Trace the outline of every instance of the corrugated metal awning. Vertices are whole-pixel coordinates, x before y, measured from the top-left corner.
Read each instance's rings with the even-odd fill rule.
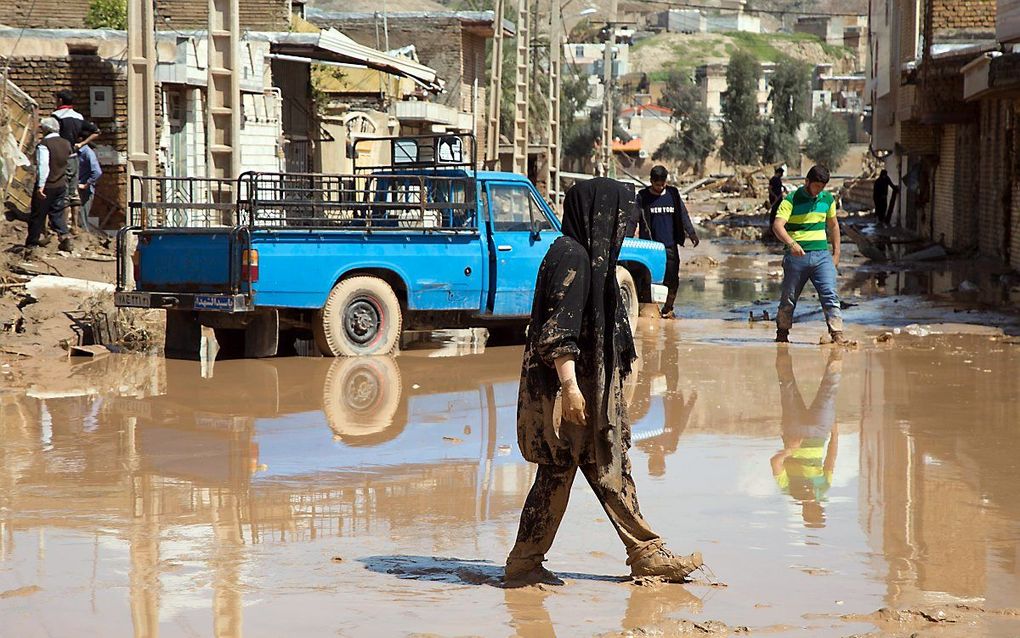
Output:
[[[358,43],[335,29],[329,29],[316,33],[263,33],[256,36],[266,37],[271,42],[271,51],[275,54],[307,59],[308,61],[347,64],[368,68],[412,79],[429,91],[438,93],[443,91],[445,83],[432,68],[404,57],[389,54]]]

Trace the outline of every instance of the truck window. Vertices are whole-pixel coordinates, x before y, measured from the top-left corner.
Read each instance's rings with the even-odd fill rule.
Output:
[[[530,232],[534,227],[538,230],[552,230],[552,225],[528,186],[522,185],[494,185],[489,187],[493,225],[495,231],[511,231]]]
[[[489,188],[493,226],[494,230],[500,232],[520,231],[526,232],[531,230],[531,205],[529,189],[525,186],[494,185]]]

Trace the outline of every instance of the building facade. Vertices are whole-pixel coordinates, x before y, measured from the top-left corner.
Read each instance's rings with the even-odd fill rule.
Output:
[[[1015,46],[1020,40],[1020,0],[883,0],[873,3],[870,18],[872,41],[870,46],[867,91],[872,113],[872,152],[881,157],[894,180],[903,186],[895,219],[900,225],[957,253],[975,254],[1013,268],[1020,268],[1020,109],[1020,55]]]

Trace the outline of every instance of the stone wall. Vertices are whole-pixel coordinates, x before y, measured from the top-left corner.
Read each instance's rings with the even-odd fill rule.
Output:
[[[988,33],[994,33],[996,17],[996,0],[932,0],[932,26],[935,32],[936,38],[941,34],[950,35],[954,32],[964,31]]]

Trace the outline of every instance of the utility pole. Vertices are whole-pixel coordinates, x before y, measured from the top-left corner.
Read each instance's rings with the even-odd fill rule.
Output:
[[[563,45],[562,30],[562,21],[560,0],[551,0],[549,46],[549,81],[548,118],[546,160],[546,181],[548,197],[556,209],[560,202],[560,183],[561,139],[560,116],[561,80],[561,61]]]
[[[603,127],[601,152],[602,176],[615,177],[616,171],[612,149],[614,122],[614,111],[612,94],[613,78],[613,51],[615,47],[615,30],[617,19],[617,0],[611,0],[609,13],[608,34],[604,47],[603,92]]]
[[[526,176],[528,172],[529,134],[528,130],[530,81],[530,0],[518,0],[517,21],[515,103],[515,118],[513,136],[513,172]]]
[[[488,120],[486,128],[485,153],[485,166],[490,169],[498,169],[499,159],[500,119],[500,110],[502,87],[503,43],[503,28],[504,0],[495,0],[494,15],[494,33],[492,54],[490,64],[490,73],[488,103]]]

